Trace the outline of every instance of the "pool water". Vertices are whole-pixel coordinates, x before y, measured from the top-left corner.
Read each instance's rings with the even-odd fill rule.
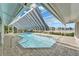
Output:
[[[23,33],[17,36],[21,37],[21,39],[18,43],[24,48],[49,48],[53,46],[56,42],[54,38],[46,37],[41,36],[30,33]]]

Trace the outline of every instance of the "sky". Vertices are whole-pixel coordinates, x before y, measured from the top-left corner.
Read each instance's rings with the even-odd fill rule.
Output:
[[[41,6],[39,8],[41,12],[41,16],[42,15],[44,20],[49,27],[53,27],[57,28],[60,27],[64,27],[64,25],[54,16],[47,10]],[[70,23],[66,25],[67,28],[70,27],[74,28],[75,27],[75,23]]]

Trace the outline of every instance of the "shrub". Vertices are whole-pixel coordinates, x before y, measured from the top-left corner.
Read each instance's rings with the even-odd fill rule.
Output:
[[[64,33],[58,32],[60,33],[54,32],[50,32],[50,34],[58,35],[67,36],[72,36],[73,38],[74,34],[73,32],[71,33]]]

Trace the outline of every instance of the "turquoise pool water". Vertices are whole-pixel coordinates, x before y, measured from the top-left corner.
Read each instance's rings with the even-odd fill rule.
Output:
[[[24,48],[49,48],[53,46],[56,42],[54,39],[55,38],[45,37],[41,36],[30,33],[23,33],[17,36],[21,37],[21,39],[18,43]]]

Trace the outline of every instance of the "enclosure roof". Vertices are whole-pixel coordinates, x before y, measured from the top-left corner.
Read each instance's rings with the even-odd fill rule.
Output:
[[[31,8],[29,11],[25,12],[26,13],[22,16],[17,18],[16,17],[14,21],[9,24],[10,25],[11,25],[19,29],[26,29],[33,30],[31,29],[42,30],[47,30],[48,28],[47,24],[44,22],[43,18],[40,13],[39,9],[37,7],[35,8]]]

